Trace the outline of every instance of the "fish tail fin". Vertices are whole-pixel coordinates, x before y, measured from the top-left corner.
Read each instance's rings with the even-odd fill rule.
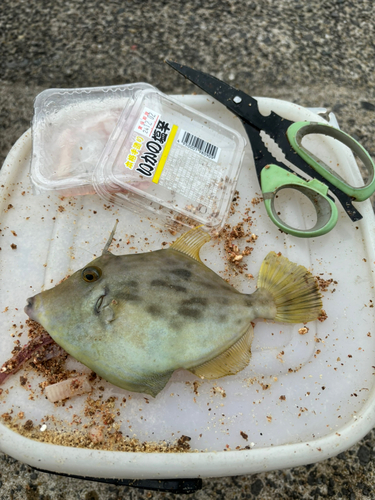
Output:
[[[275,308],[275,316],[272,318],[277,321],[291,323],[305,323],[317,319],[321,313],[322,303],[320,294],[317,282],[310,272],[303,266],[293,263],[286,258],[271,251],[262,262],[257,284],[258,290],[265,289],[270,293],[273,299]]]

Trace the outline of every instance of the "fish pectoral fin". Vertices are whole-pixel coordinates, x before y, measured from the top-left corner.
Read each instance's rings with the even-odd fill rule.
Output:
[[[188,370],[201,378],[211,379],[218,378],[229,375],[233,375],[245,368],[249,363],[251,356],[251,345],[253,338],[253,328],[250,324],[250,326],[244,335],[228,349],[216,357],[196,367],[190,369]]]
[[[199,252],[201,247],[207,242],[211,239],[210,235],[199,226],[190,230],[179,237],[170,247],[170,249],[173,249],[185,254],[193,258],[199,262],[202,262],[199,256]]]
[[[113,310],[110,306],[105,306],[101,312],[103,319],[106,323],[108,323],[112,322],[115,318],[115,314]]]
[[[173,369],[172,371],[162,374],[155,374],[148,377],[144,384],[147,388],[147,393],[154,397],[156,397],[159,392],[164,388],[173,373]]]

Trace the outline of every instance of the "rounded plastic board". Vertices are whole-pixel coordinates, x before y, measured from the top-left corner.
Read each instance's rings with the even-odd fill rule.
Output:
[[[365,435],[375,424],[374,352],[375,348],[374,312],[375,222],[370,202],[361,203],[359,209],[365,218],[354,225],[339,205],[339,219],[335,228],[324,237],[303,240],[281,233],[268,217],[262,202],[249,145],[238,183],[239,196],[228,222],[231,228],[241,221],[252,237],[232,241],[242,249],[248,246],[253,250],[241,261],[248,266],[243,273],[235,272],[227,260],[223,239],[214,239],[201,250],[202,260],[241,291],[253,292],[261,262],[269,251],[281,252],[290,259],[306,266],[326,284],[322,302],[328,318],[308,324],[308,331],[301,329],[304,325],[289,325],[258,321],[254,329],[253,357],[248,367],[236,375],[216,380],[202,381],[185,371],[176,371],[166,388],[154,399],[121,390],[103,381],[95,385],[91,398],[100,402],[113,398],[113,424],[125,439],[134,439],[142,443],[174,443],[182,436],[189,436],[190,451],[182,453],[126,452],[105,450],[105,443],[89,448],[55,444],[45,436],[72,436],[86,432],[91,421],[85,410],[87,395],[72,398],[63,405],[54,405],[46,399],[39,385],[45,379],[33,371],[21,370],[0,387],[0,450],[41,469],[93,477],[124,478],[159,478],[236,475],[294,466],[319,461],[343,451]],[[162,232],[148,220],[104,202],[96,195],[66,198],[51,194],[33,195],[28,175],[31,150],[31,138],[29,130],[18,141],[9,154],[0,173],[2,190],[0,218],[1,229],[0,276],[0,365],[9,358],[15,342],[27,343],[24,308],[26,298],[57,283],[68,274],[80,268],[101,252],[116,218],[119,222],[112,251],[117,254],[156,250],[177,237],[166,230]],[[327,162],[331,161],[340,174],[350,182],[360,184],[361,178],[353,157],[327,140],[311,137],[309,146]],[[205,96],[178,96],[181,101],[242,132],[242,124],[222,106]],[[271,109],[291,120],[320,120],[317,115],[296,105],[271,99],[259,99],[264,112]],[[309,208],[302,199],[286,203],[285,214],[293,223],[308,224]],[[33,441],[23,435],[24,424],[30,419],[41,438]],[[83,368],[70,358],[68,367]],[[26,373],[28,383],[22,386],[20,377]],[[19,423],[18,433],[8,427]],[[97,418],[100,425],[103,414],[98,411]]]

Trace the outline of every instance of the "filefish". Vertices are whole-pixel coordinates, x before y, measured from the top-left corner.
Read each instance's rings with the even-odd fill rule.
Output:
[[[305,267],[293,263],[283,256],[270,252],[261,265],[256,291],[251,294],[240,293],[201,261],[199,254],[200,249],[211,237],[201,228],[194,228],[180,236],[169,248],[146,253],[126,255],[114,255],[108,250],[115,232],[116,225],[101,255],[55,287],[27,299],[25,311],[30,318],[40,323],[58,345],[104,379],[123,389],[155,396],[163,389],[176,369],[185,369],[202,378],[211,379],[235,374],[246,367],[250,361],[253,336],[252,321],[258,318],[295,323],[305,323],[316,319],[321,311],[322,304],[317,282]]]

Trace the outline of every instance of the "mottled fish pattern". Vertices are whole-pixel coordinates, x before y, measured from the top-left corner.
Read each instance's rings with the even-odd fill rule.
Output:
[[[113,231],[102,255],[58,285],[29,299],[25,311],[31,318],[41,323],[54,340],[70,354],[105,379],[122,388],[155,396],[162,390],[175,370],[181,368],[189,370],[202,378],[215,378],[236,373],[249,363],[253,333],[251,321],[258,318],[295,322],[306,322],[317,318],[321,309],[321,300],[315,280],[307,270],[272,252],[266,258],[262,266],[257,291],[252,294],[242,294],[202,263],[199,257],[199,249],[210,237],[200,228],[195,228],[181,236],[170,248],[147,253],[117,256],[108,251],[113,235]]]

